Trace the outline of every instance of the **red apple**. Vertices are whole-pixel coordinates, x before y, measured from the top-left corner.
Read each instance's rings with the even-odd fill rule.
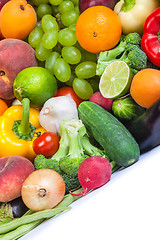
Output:
[[[90,7],[97,6],[105,6],[111,8],[113,11],[114,7],[118,1],[119,0],[79,0],[79,9],[81,13],[85,10]]]
[[[33,163],[26,158],[19,156],[10,156],[12,157],[8,157],[0,158],[0,202],[7,202],[12,200],[20,196],[21,194],[21,188],[24,181],[35,169]]]

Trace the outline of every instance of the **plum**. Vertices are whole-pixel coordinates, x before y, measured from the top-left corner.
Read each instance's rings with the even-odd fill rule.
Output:
[[[118,1],[119,0],[79,0],[79,9],[81,13],[88,8],[94,6],[99,6],[97,5],[101,6],[105,6],[108,7],[113,10],[114,8],[114,7]]]

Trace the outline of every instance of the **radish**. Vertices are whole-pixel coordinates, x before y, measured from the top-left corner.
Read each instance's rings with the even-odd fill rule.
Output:
[[[91,102],[93,102],[100,106],[106,110],[110,112],[112,111],[112,105],[114,100],[113,99],[105,98],[102,96],[101,92],[96,92],[94,93],[93,93],[89,100]]]
[[[70,193],[75,196],[82,196],[86,194],[89,190],[94,189],[100,187],[105,184],[109,181],[112,173],[112,170],[110,162],[106,158],[98,156],[93,156],[86,158],[80,165],[78,171],[78,178],[83,190],[82,192],[78,194],[73,194],[71,191]]]

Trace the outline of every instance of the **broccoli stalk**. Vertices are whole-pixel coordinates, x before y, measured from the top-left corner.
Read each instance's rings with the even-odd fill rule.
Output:
[[[87,135],[83,135],[85,136],[81,137],[81,141],[83,148],[85,151],[85,153],[89,155],[90,156],[100,156],[104,155],[104,151],[98,148],[91,144]]]
[[[69,149],[68,154],[64,157],[60,159],[60,167],[63,172],[72,177],[77,177],[78,173],[78,169],[80,164],[84,159],[88,157],[88,155],[85,155],[84,152],[82,145],[80,136],[79,131],[82,132],[86,132],[86,128],[85,130],[84,126],[81,121],[73,120],[69,121],[65,121],[67,131],[70,145],[69,144]]]
[[[111,63],[118,60],[126,62],[131,68],[134,74],[141,70],[145,68],[147,68],[147,56],[142,50],[140,47],[141,38],[139,34],[137,33],[130,33],[127,35],[122,37],[120,40],[119,44],[114,48],[110,50],[102,52],[100,52],[98,59],[96,73],[96,75],[102,75],[102,74],[107,66]]]

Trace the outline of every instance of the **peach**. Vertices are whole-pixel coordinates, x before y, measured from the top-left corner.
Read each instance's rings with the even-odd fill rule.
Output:
[[[20,196],[21,196],[21,188],[24,181],[35,169],[33,163],[26,158],[19,156],[10,156],[12,157],[8,157],[0,158],[0,202],[7,202],[12,200]]]
[[[20,71],[24,69],[29,67],[38,66],[38,62],[35,56],[35,51],[28,43],[18,39],[13,39],[7,38],[9,39],[4,39],[0,41],[0,98],[7,100],[12,99],[14,98],[13,87],[13,83],[15,78]]]

